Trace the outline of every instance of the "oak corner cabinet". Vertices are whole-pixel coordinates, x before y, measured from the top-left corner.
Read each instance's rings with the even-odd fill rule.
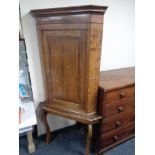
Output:
[[[40,54],[42,65],[42,71],[43,73],[46,98],[43,108],[43,118],[46,128],[47,135],[46,142],[49,143],[51,138],[49,127],[46,118],[47,114],[52,114],[60,116],[74,120],[78,122],[84,123],[88,125],[88,131],[86,143],[86,154],[89,154],[90,141],[92,133],[92,125],[100,121],[101,117],[96,114],[98,89],[100,68],[101,45],[102,43],[103,16],[107,8],[108,7],[102,6],[86,5],[84,6],[76,6],[72,7],[56,8],[33,10],[30,11],[30,14],[35,17],[36,21],[40,50]]]
[[[134,137],[135,123],[135,72],[135,68],[133,67],[128,67],[130,68],[125,68],[106,71],[102,71],[100,74],[98,104],[98,113],[102,118],[102,119],[99,123],[94,125],[94,141],[95,149],[97,154],[101,154],[107,150],[133,137]]]

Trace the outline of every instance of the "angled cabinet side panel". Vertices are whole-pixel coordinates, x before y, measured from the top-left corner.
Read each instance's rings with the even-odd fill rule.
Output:
[[[88,41],[87,43],[89,47],[88,67],[89,76],[88,79],[88,100],[87,109],[88,113],[96,113],[97,104],[98,90],[99,80],[100,66],[101,50],[102,40],[102,36],[103,24],[100,24],[93,23],[89,24],[89,29],[90,33],[88,35]]]

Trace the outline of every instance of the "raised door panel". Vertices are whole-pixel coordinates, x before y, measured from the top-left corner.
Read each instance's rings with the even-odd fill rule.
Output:
[[[75,109],[84,109],[84,106],[86,102],[86,66],[87,50],[86,43],[87,45],[86,39],[87,31],[85,30],[57,30],[53,31],[49,30],[51,31],[42,31],[43,40],[43,44],[45,64],[45,68],[47,84],[48,94],[48,103],[49,105],[65,109],[65,107]]]

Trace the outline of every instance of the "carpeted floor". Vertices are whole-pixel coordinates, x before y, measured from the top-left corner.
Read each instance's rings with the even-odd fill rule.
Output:
[[[81,135],[80,130],[79,130],[75,128],[70,128],[66,130],[61,130],[61,131],[53,135],[53,140],[50,144],[46,145],[44,140],[45,140],[43,136],[38,138],[38,139],[39,140],[35,141],[36,147],[36,152],[31,154],[34,155],[85,155],[85,138]],[[135,144],[134,139],[130,139],[130,140],[123,143],[104,153],[104,155],[134,155],[135,149]],[[26,136],[22,136],[24,137],[20,137],[19,150],[19,155],[29,155],[27,148],[27,140]],[[95,155],[94,151],[91,147],[91,155]]]

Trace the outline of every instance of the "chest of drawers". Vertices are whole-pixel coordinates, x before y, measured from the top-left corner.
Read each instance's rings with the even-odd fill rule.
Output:
[[[130,68],[126,68],[108,71],[102,71],[100,74],[99,92],[98,103],[98,114],[103,117],[102,118],[101,122],[95,126],[94,131],[94,139],[95,149],[97,153],[98,154],[99,154],[105,151],[110,148],[115,146],[134,136],[134,132],[135,126],[134,124],[135,120],[135,91],[134,68],[132,67]]]

